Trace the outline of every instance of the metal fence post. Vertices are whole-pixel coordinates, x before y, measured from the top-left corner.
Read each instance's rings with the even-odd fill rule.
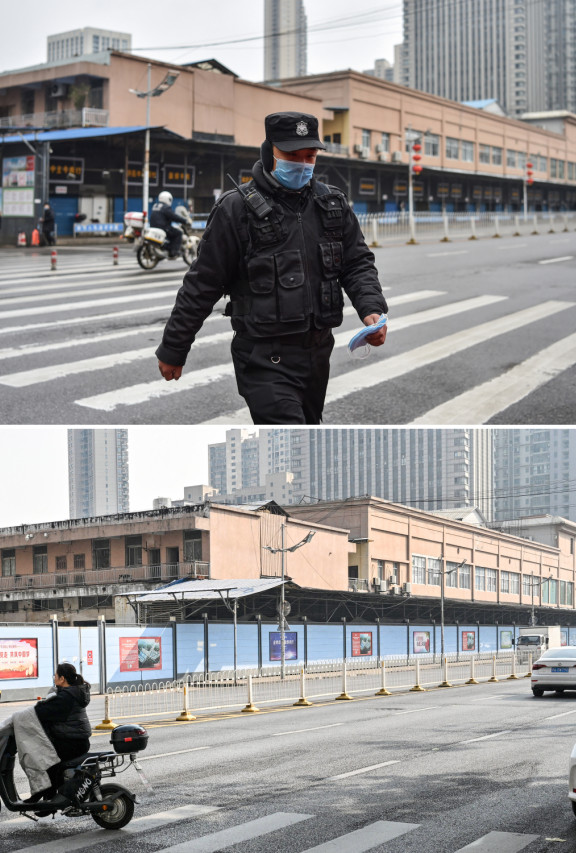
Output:
[[[252,687],[252,677],[250,674],[248,677],[248,703],[242,710],[243,713],[253,713],[258,712],[259,709],[253,704]]]
[[[196,719],[196,717],[190,713],[188,703],[188,687],[185,683],[183,686],[183,709],[179,716],[175,719],[178,721],[192,721]]]
[[[351,700],[352,698],[347,692],[347,677],[346,664],[346,660],[344,657],[343,661],[342,674],[342,693],[336,697],[336,700]]]
[[[415,662],[415,685],[411,688],[411,692],[425,692],[425,688],[420,685],[420,662],[418,657]]]
[[[442,662],[443,676],[443,680],[439,687],[450,687],[454,686],[448,681],[448,669],[447,656],[445,655]]]
[[[470,671],[470,678],[466,682],[466,684],[479,684],[475,677],[475,658],[471,656],[470,663],[471,664]]]
[[[375,696],[384,695],[391,695],[390,691],[386,690],[386,674],[385,663],[386,662],[382,661],[381,666],[381,685],[380,689],[376,692]]]

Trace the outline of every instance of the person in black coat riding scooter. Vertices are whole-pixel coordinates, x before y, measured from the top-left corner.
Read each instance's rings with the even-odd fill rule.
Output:
[[[182,231],[173,227],[172,223],[175,222],[182,224],[186,224],[187,220],[175,213],[172,209],[173,196],[168,191],[164,191],[159,194],[157,202],[152,206],[152,210],[150,216],[150,226],[160,228],[166,232],[168,244],[169,258],[173,259],[179,256],[182,240]]]

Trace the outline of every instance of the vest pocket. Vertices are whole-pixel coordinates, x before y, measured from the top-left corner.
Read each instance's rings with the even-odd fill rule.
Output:
[[[308,312],[306,310],[306,300],[304,284],[305,279],[303,262],[300,249],[278,252],[274,257],[278,287],[278,320],[287,322],[303,320]]]
[[[321,314],[324,319],[329,319],[340,318],[344,303],[342,291],[338,279],[327,280],[321,282]]]
[[[328,243],[320,243],[319,246],[321,257],[322,267],[327,275],[340,272],[343,264],[343,246],[341,242],[332,242]]]
[[[257,256],[248,261],[247,268],[250,290],[253,296],[250,314],[254,321],[267,323],[277,321],[277,315],[274,256]]]

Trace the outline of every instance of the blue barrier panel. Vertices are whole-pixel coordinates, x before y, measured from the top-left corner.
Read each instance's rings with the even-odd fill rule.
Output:
[[[107,625],[106,630],[106,656],[108,681],[111,685],[115,682],[165,681],[173,678],[172,626],[160,627],[146,627],[130,626],[122,627]]]
[[[189,673],[204,672],[204,658],[205,654],[204,637],[204,623],[185,623],[176,625],[177,635],[177,656],[178,674],[180,675]]]
[[[123,223],[87,223],[89,224],[76,223],[74,226],[74,237],[78,234],[95,234],[118,233],[123,233],[124,229]]]

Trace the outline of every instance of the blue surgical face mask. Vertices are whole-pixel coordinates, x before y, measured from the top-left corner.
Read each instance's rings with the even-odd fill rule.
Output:
[[[277,180],[284,186],[289,189],[296,190],[302,189],[310,180],[313,174],[314,168],[314,164],[310,164],[279,159],[276,159],[276,168],[272,173]]]

